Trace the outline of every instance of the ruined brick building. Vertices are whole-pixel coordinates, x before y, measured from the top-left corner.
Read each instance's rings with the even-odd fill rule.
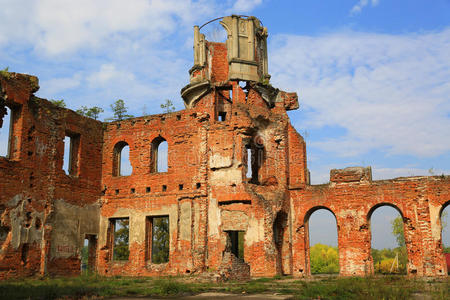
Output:
[[[178,112],[140,117],[107,123],[88,118],[33,95],[39,88],[36,76],[4,72],[0,77],[0,121],[8,111],[11,118],[8,156],[0,158],[0,279],[34,274],[71,275],[80,273],[80,255],[85,239],[89,239],[89,268],[103,275],[153,275],[198,273],[247,274],[254,276],[271,276],[277,274],[310,275],[308,218],[316,209],[325,208],[333,213],[337,221],[340,275],[372,275],[370,215],[378,206],[387,205],[395,207],[403,218],[408,259],[407,274],[421,276],[446,276],[447,272],[441,239],[440,213],[450,202],[450,178],[446,176],[412,177],[372,181],[370,168],[357,167],[330,171],[330,183],[322,185],[309,185],[304,138],[291,125],[286,111],[299,108],[297,94],[278,90],[270,85],[267,63],[267,29],[254,17],[229,16],[220,20],[228,35],[225,43],[208,42],[198,27],[194,27],[194,65],[190,71],[190,83],[180,91],[186,108]],[[158,166],[158,148],[164,141],[168,146],[168,171],[162,172]],[[128,145],[132,175],[121,177],[121,152]],[[115,256],[119,230],[127,231],[128,241],[120,259]],[[70,164],[66,173],[63,169],[64,140],[70,138]],[[166,225],[165,246],[154,245],[162,223]]]

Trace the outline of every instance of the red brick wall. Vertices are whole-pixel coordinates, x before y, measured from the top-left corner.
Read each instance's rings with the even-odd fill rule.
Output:
[[[389,205],[395,207],[401,214],[405,222],[404,230],[409,262],[407,266],[409,275],[428,276],[441,276],[447,274],[442,248],[442,243],[440,233],[440,213],[450,198],[450,177],[439,177],[403,178],[399,179],[357,183],[348,183],[342,182],[316,186],[308,186],[304,189],[291,191],[290,195],[293,203],[293,248],[294,276],[306,275],[310,274],[308,235],[308,218],[312,211],[318,208],[325,208],[329,210],[335,215],[337,223],[340,271],[340,275],[369,275],[373,273],[373,263],[370,253],[371,242],[370,225],[370,216],[374,209],[382,205]]]
[[[58,108],[46,100],[35,97],[33,93],[38,89],[37,77],[20,74],[10,73],[9,77],[0,77],[0,87],[7,105],[15,111],[12,142],[12,152],[10,157],[0,157],[0,209],[2,225],[8,230],[7,239],[2,242],[0,258],[0,277],[22,276],[48,272],[76,273],[80,272],[69,261],[80,258],[76,255],[53,264],[50,249],[56,245],[51,245],[51,232],[56,224],[52,224],[52,217],[58,214],[53,205],[54,199],[63,199],[68,203],[78,206],[96,203],[100,189],[100,163],[102,139],[102,126],[100,122],[82,117],[67,109]],[[79,157],[79,175],[75,177],[66,175],[62,169],[64,148],[63,141],[66,130],[80,134]],[[46,245],[41,249],[41,242]]]
[[[208,75],[209,93],[199,98],[192,108],[176,112],[104,123],[80,116],[70,110],[56,107],[48,101],[32,96],[38,87],[36,77],[18,74],[0,78],[3,100],[18,113],[14,121],[14,146],[11,158],[0,158],[0,208],[3,232],[0,255],[0,278],[41,274],[75,275],[80,272],[80,251],[85,237],[97,238],[96,270],[103,275],[138,275],[183,274],[208,271],[216,272],[233,260],[226,251],[227,231],[244,231],[244,262],[239,269],[256,276],[271,276],[277,274],[310,275],[308,217],[317,208],[327,208],[337,217],[340,275],[369,275],[373,273],[373,264],[370,255],[370,213],[380,205],[393,205],[400,211],[405,221],[405,235],[409,257],[408,274],[422,276],[438,276],[446,274],[440,231],[440,212],[449,202],[450,177],[405,178],[371,182],[370,169],[355,168],[331,171],[331,184],[316,186],[308,185],[305,142],[291,124],[285,111],[298,107],[296,94],[282,92],[273,99],[263,98],[261,90],[278,93],[277,89],[252,83],[244,90],[235,81],[228,81],[228,62],[226,45],[219,43],[207,43],[207,65],[195,72]],[[169,216],[169,262],[155,265],[149,259],[147,217]],[[113,246],[110,219],[129,218],[129,260],[117,261],[112,259]],[[65,133],[80,135],[77,176],[68,176],[62,171]],[[125,142],[130,148],[130,160],[133,170],[131,176],[113,176],[115,146]],[[152,169],[152,140],[163,138],[168,142],[168,171],[157,173]],[[247,146],[259,160],[250,164],[258,175],[247,179]],[[227,111],[226,121],[216,120],[220,109]],[[223,98],[231,91],[231,103]],[[5,103],[0,102],[1,115]]]

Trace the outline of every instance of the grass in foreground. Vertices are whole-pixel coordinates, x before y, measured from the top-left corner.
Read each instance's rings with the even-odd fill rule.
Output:
[[[415,295],[429,295],[434,299],[448,299],[450,294],[450,279],[426,281],[422,280],[415,280],[399,276],[391,276],[367,278],[352,278],[322,277],[300,280],[289,277],[260,278],[245,282],[209,283],[201,283],[186,277],[141,278],[125,277],[105,277],[94,275],[84,275],[79,277],[67,278],[50,278],[11,280],[0,282],[0,299],[79,299],[85,297],[102,297],[125,296],[130,297],[191,295],[207,291],[245,294],[260,293],[275,293],[292,295],[294,299],[336,299],[410,299]]]

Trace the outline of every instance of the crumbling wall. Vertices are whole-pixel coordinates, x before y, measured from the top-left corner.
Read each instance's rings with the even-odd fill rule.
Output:
[[[82,117],[67,109],[59,108],[46,100],[38,98],[32,94],[39,89],[37,77],[21,74],[9,73],[0,77],[0,84],[2,103],[10,108],[12,113],[12,132],[9,144],[10,148],[9,155],[0,158],[0,209],[2,234],[0,256],[0,278],[4,278],[48,273],[79,274],[80,249],[82,245],[79,237],[66,237],[66,242],[54,237],[53,232],[60,230],[69,219],[74,219],[73,226],[65,228],[66,232],[74,233],[88,223],[94,224],[98,216],[98,209],[92,209],[88,216],[85,210],[78,215],[75,211],[61,211],[55,203],[66,203],[75,207],[91,206],[97,202],[100,189],[100,159],[102,139],[102,127],[100,122]],[[62,168],[64,148],[63,142],[66,132],[77,133],[81,139],[78,148],[78,172],[75,176],[67,175]],[[70,249],[61,259],[58,253]],[[90,228],[91,233],[96,233],[97,228]],[[70,263],[73,259],[77,264]]]
[[[6,72],[0,75],[0,126],[9,106],[12,113],[12,132],[8,157],[0,157],[0,279],[38,274],[71,275],[80,273],[80,252],[86,237],[94,246],[89,249],[90,269],[105,275],[157,275],[207,273],[222,279],[246,279],[250,276],[272,276],[276,274],[310,275],[308,218],[316,209],[325,208],[333,213],[337,220],[340,275],[373,275],[373,264],[370,252],[370,215],[380,204],[396,207],[403,217],[408,259],[408,275],[439,276],[447,274],[442,248],[440,216],[444,207],[450,203],[450,180],[449,176],[401,178],[392,180],[372,181],[370,168],[352,168],[331,170],[329,184],[310,186],[306,159],[306,143],[293,127],[285,111],[299,108],[297,93],[287,93],[270,85],[267,67],[267,29],[254,17],[231,16],[221,20],[229,35],[226,43],[213,43],[206,41],[198,26],[194,29],[194,66],[190,71],[190,83],[180,91],[187,109],[178,112],[134,118],[108,123],[93,120],[34,96],[39,87],[37,77]],[[153,260],[153,236],[157,219],[165,219],[168,259]],[[168,142],[168,170],[163,172],[157,168],[158,146],[163,140]],[[123,146],[128,146],[132,173],[128,176],[120,176],[120,159]],[[72,138],[71,165],[67,173],[63,170],[64,136]],[[115,234],[123,228],[121,249],[129,255],[114,256]]]
[[[373,274],[373,260],[370,253],[371,245],[370,220],[371,213],[378,207],[382,205],[389,205],[395,207],[403,217],[406,246],[408,255],[407,271],[409,275],[426,276],[445,276],[447,272],[442,249],[440,217],[440,213],[450,199],[450,176],[445,176],[401,178],[390,180],[371,181],[371,175],[370,168],[350,168],[341,170],[331,170],[330,175],[331,183],[317,186],[308,186],[304,189],[291,191],[291,197],[293,204],[294,214],[292,248],[293,246],[294,276],[310,275],[309,255],[308,218],[315,209],[322,208],[328,209],[335,215],[337,223],[340,275],[349,276],[363,276]]]
[[[147,275],[189,273],[203,269],[205,256],[206,196],[207,187],[205,170],[207,137],[203,123],[205,119],[203,114],[192,111],[183,111],[169,114],[149,116],[110,123],[106,125],[103,153],[103,165],[102,182],[103,190],[100,229],[98,270],[104,274],[132,274]],[[145,224],[146,217],[168,216],[170,225],[170,258],[167,264],[155,264],[146,256],[147,250],[146,238],[148,234]],[[112,246],[108,239],[109,220],[120,217],[130,217],[129,259],[125,261],[114,261],[111,257]],[[133,170],[130,176],[113,176],[113,158],[115,144],[125,141],[130,147],[130,161]],[[152,149],[152,141],[161,137],[168,142],[168,172],[156,172],[151,170],[150,163],[156,154]]]

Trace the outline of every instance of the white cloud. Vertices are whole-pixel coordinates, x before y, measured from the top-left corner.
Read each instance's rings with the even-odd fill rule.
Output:
[[[69,77],[51,78],[51,79],[40,82],[40,93],[51,95],[55,98],[58,98],[57,94],[64,91],[75,88],[80,86],[81,80],[81,73],[77,73],[73,75],[75,76]]]
[[[117,70],[116,66],[112,64],[105,64],[100,66],[100,70],[92,73],[87,78],[88,83],[93,87],[106,86],[113,85],[111,84],[118,83],[127,84],[135,81],[135,77],[131,72]]]
[[[262,3],[262,0],[237,0],[234,4],[232,8],[228,10],[228,13],[242,13],[251,11],[254,8]]]
[[[198,19],[214,12],[214,4],[202,1],[153,0],[132,0],[125,2],[121,0],[99,0],[95,1],[85,0],[72,1],[66,0],[44,0],[37,2],[22,0],[0,0],[0,46],[4,46],[19,43],[31,44],[34,49],[46,55],[54,55],[66,53],[72,53],[80,49],[98,49],[124,35],[129,39],[148,39],[156,41],[178,30],[182,31]]]
[[[317,37],[286,35],[275,37],[271,45],[270,68],[274,84],[288,90],[296,87],[305,116],[295,124],[297,128],[321,128],[328,126],[342,128],[345,132],[343,136],[311,140],[310,145],[329,152],[333,152],[343,156],[362,154],[374,149],[390,154],[407,154],[423,157],[432,157],[450,151],[450,103],[449,99],[450,91],[450,28],[438,32],[418,34],[400,35],[375,34],[351,32],[336,33]]]
[[[428,176],[435,175],[450,174],[450,170],[434,169],[435,168],[425,169],[411,167],[411,168],[406,167],[400,168],[382,168],[372,167],[372,174],[373,180],[377,180],[393,178],[409,176]]]
[[[364,7],[368,5],[370,1],[370,3],[372,7],[376,6],[379,4],[379,0],[370,0],[372,1],[366,0],[359,0],[357,4],[354,5],[350,11],[350,15],[351,13],[352,15],[360,13]]]

